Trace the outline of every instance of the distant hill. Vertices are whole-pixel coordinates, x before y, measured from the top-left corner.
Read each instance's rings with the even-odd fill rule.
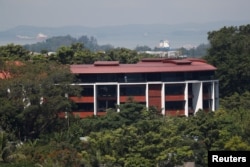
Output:
[[[26,49],[33,52],[37,52],[46,51],[53,52],[57,51],[57,49],[63,46],[70,46],[74,43],[79,43],[83,44],[84,48],[88,49],[91,51],[101,51],[105,50],[105,51],[113,48],[113,46],[109,45],[98,45],[97,41],[94,37],[82,36],[78,38],[74,38],[69,35],[65,35],[67,36],[58,36],[45,39],[43,40],[45,41],[35,43],[33,44],[27,44],[23,45]]]
[[[146,45],[152,48],[158,45],[159,41],[166,39],[170,41],[170,46],[173,48],[181,47],[186,45],[197,46],[203,43],[207,43],[207,32],[220,29],[224,26],[234,26],[243,25],[248,22],[226,21],[224,22],[216,22],[200,24],[195,23],[177,24],[172,25],[168,24],[136,24],[116,26],[92,27],[78,26],[50,27],[19,26],[11,29],[0,32],[0,45],[4,45],[8,43],[25,44],[29,44],[38,42],[42,42],[46,37],[49,38],[56,36],[62,36],[69,35],[75,38],[83,36],[93,37],[98,40],[98,44],[102,45],[105,44],[109,44],[115,47],[125,47],[133,49],[137,46],[142,46]]]

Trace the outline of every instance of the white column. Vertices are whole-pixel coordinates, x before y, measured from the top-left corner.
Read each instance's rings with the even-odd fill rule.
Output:
[[[118,82],[117,87],[117,105],[120,106],[120,84]],[[117,109],[117,112],[120,112],[119,106]]]
[[[219,81],[216,81],[215,84],[215,109],[216,111],[219,107]]]
[[[189,117],[188,116],[188,84],[186,81],[185,85],[184,94],[185,106],[184,110],[185,108],[185,116]]]
[[[92,85],[94,86],[94,115],[97,115],[97,85],[96,84]]]
[[[161,108],[162,112],[161,110],[163,116],[164,114],[165,116],[165,85],[166,84],[162,83],[161,96]]]
[[[149,86],[147,82],[146,84],[146,91],[145,89],[146,93],[145,91],[146,101],[146,108],[149,108],[149,96],[148,92]]]
[[[194,83],[192,84],[193,92],[193,102],[194,112],[196,113],[199,109],[203,109],[203,105],[202,90],[202,82],[196,82],[198,83]]]
[[[212,111],[215,111],[215,101],[216,103],[215,98],[215,82],[213,81],[211,85],[211,92],[212,106]]]

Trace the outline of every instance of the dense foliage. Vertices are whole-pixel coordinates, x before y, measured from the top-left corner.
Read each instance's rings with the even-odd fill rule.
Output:
[[[208,112],[200,111],[193,117],[188,118],[182,117],[163,117],[157,114],[159,112],[153,108],[146,110],[143,106],[132,101],[129,101],[121,106],[120,113],[110,110],[106,116],[100,117],[92,117],[82,120],[75,118],[70,118],[70,125],[67,130],[63,128],[59,131],[45,135],[41,135],[38,140],[29,140],[11,151],[2,155],[6,162],[24,162],[28,160],[34,164],[39,164],[43,166],[78,166],[82,165],[87,166],[153,166],[173,166],[184,162],[193,161],[199,166],[207,166],[207,150],[250,150],[249,126],[250,115],[248,111],[241,111],[244,117],[238,116],[239,110],[226,110],[222,109],[215,112]]]
[[[208,51],[208,55],[206,57],[207,60],[218,68],[216,76],[220,81],[220,93],[221,97],[230,96],[236,92],[240,94],[244,93],[246,91],[250,91],[249,79],[250,77],[250,25],[245,25],[237,27],[224,27],[217,31],[213,31],[208,33],[208,39],[210,42],[211,46]]]
[[[30,52],[19,45],[9,44],[5,46],[0,46],[0,63],[2,62],[3,65],[0,68],[3,68],[4,61],[9,61],[18,60],[23,61],[42,62],[46,62],[55,61],[61,64],[91,64],[98,60],[107,61],[118,61],[121,63],[137,63],[141,58],[148,57],[152,57],[154,56],[143,53],[137,53],[136,51],[125,48],[119,48],[111,49],[107,51],[103,51],[93,52],[85,47],[85,45],[81,43],[73,43],[69,46],[62,46],[58,48],[56,52],[50,55],[47,52],[37,53]]]
[[[67,68],[61,65],[54,63],[34,63],[24,62],[26,63],[17,67],[14,65],[8,65],[8,70],[11,71],[10,78],[1,80],[0,89],[0,125],[6,132],[11,133],[20,139],[29,138],[35,138],[42,134],[54,131],[60,127],[56,127],[57,115],[58,111],[64,111],[67,107],[70,108],[70,101],[65,96],[64,94],[74,90],[67,85],[72,82],[73,78]],[[9,70],[13,68],[16,70]]]
[[[0,47],[0,73],[5,74],[5,79],[0,79],[0,166],[42,166],[46,167],[57,166],[84,166],[88,167],[111,166],[156,166],[163,167],[179,165],[189,161],[195,162],[197,166],[207,166],[207,158],[208,150],[250,150],[250,97],[248,81],[249,67],[249,25],[237,27],[225,27],[218,31],[209,32],[210,47],[206,59],[218,68],[217,76],[220,80],[221,108],[215,112],[198,111],[193,117],[164,117],[154,108],[147,109],[142,105],[137,103],[130,99],[126,103],[119,106],[120,112],[115,109],[110,109],[104,117],[91,117],[81,120],[70,115],[72,102],[66,98],[68,91],[78,95],[81,89],[75,86],[69,86],[69,83],[73,82],[74,78],[69,71],[68,64],[92,63],[97,60],[117,60],[123,63],[133,63],[149,55],[139,54],[135,51],[124,48],[118,48],[103,52],[94,52],[88,49],[81,43],[72,43],[68,46],[61,46],[54,55],[47,55],[46,52],[39,54],[31,54],[21,46],[12,44]],[[66,111],[70,114],[65,118],[59,118],[58,113]]]

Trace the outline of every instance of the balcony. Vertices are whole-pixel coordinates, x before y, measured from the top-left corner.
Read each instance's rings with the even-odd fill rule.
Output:
[[[123,103],[127,102],[128,100],[128,99],[132,98],[134,101],[139,102],[146,102],[145,96],[120,96],[120,102]]]
[[[101,101],[106,100],[115,100],[118,98],[116,96],[112,95],[101,95],[103,96],[98,96],[97,99],[99,100],[103,100]]]
[[[76,103],[94,103],[94,97],[92,96],[83,96],[79,97],[75,96],[73,97],[69,97],[70,99],[71,100]]]
[[[182,94],[178,95],[166,95],[165,97],[165,101],[184,101],[184,95]]]

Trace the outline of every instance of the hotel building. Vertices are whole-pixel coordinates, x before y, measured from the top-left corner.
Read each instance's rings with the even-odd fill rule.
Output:
[[[206,60],[189,58],[181,59],[147,58],[149,59],[143,59],[136,64],[121,64],[117,61],[97,61],[93,64],[71,65],[70,68],[72,73],[76,76],[77,80],[75,84],[82,86],[83,90],[80,97],[70,96],[70,99],[75,102],[76,105],[73,109],[73,113],[81,118],[96,115],[104,115],[109,108],[116,108],[116,106],[125,103],[128,98],[133,98],[134,101],[143,104],[147,107],[153,106],[157,108],[162,115],[184,116],[188,116],[192,115],[200,109],[208,111],[215,111],[219,105],[219,81],[214,79],[215,67],[206,63]]]

